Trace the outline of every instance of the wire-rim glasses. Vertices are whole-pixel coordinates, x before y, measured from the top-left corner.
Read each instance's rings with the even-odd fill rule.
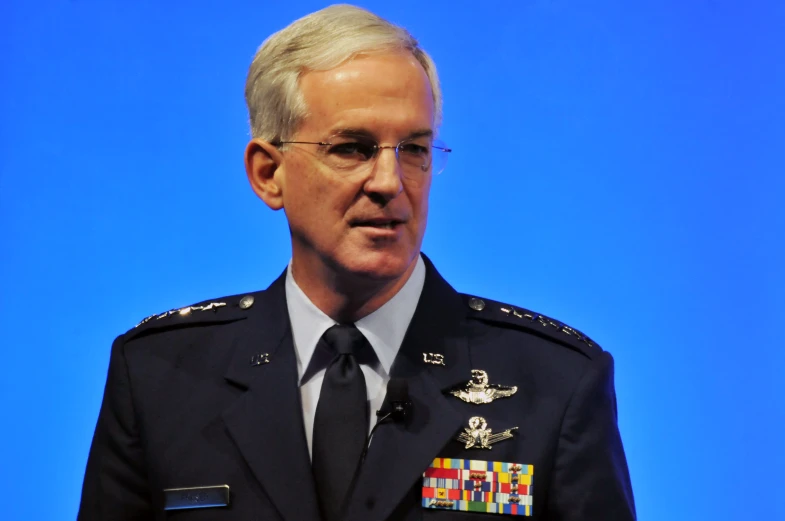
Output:
[[[429,171],[436,176],[444,170],[451,149],[439,140],[434,140],[429,135],[406,138],[396,145],[382,145],[369,136],[349,133],[339,133],[329,137],[324,141],[278,141],[271,144],[277,147],[288,144],[319,145],[319,157],[322,162],[338,173],[349,175],[365,171],[373,166],[378,158],[380,151],[384,149],[391,149],[395,151],[397,160],[405,177],[414,179],[421,178]]]

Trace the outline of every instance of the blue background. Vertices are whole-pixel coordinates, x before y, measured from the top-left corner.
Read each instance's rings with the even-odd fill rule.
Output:
[[[457,289],[509,302],[554,316],[588,333],[616,357],[620,421],[641,520],[716,520],[785,519],[782,485],[785,402],[785,210],[785,2],[703,0],[642,2],[535,0],[504,2],[397,1],[362,3],[413,32],[438,63],[444,89],[445,115],[442,137],[455,149],[446,172],[434,180],[425,250]],[[1,243],[0,484],[5,499],[2,520],[74,519],[85,462],[100,403],[111,339],[149,314],[213,297],[263,288],[283,269],[290,255],[284,214],[270,212],[248,189],[241,158],[248,135],[242,92],[248,63],[262,39],[298,17],[326,5],[321,2],[6,0],[0,8],[0,192]]]

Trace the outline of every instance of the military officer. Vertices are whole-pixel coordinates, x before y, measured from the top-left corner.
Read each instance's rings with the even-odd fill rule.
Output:
[[[435,65],[408,32],[358,7],[332,6],[300,19],[266,40],[255,56],[247,78],[246,93],[253,136],[245,151],[245,166],[252,190],[273,210],[285,210],[291,234],[292,258],[285,271],[266,290],[208,300],[149,317],[114,341],[103,400],[85,474],[79,518],[83,520],[420,520],[498,519],[513,516],[570,521],[635,519],[633,496],[617,424],[612,358],[586,335],[554,319],[520,307],[455,292],[420,249],[426,226],[431,179],[443,169],[450,149],[436,138],[443,104]]]

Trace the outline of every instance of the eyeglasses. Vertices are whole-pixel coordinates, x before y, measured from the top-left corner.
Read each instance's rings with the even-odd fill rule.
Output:
[[[322,162],[338,173],[348,175],[363,172],[373,167],[381,149],[394,149],[396,156],[404,176],[411,179],[421,179],[429,170],[436,176],[445,169],[448,156],[451,151],[444,143],[427,136],[408,138],[395,145],[381,145],[369,136],[350,134],[335,134],[321,142],[299,141],[277,141],[272,144],[277,147],[286,144],[319,145],[319,156]]]

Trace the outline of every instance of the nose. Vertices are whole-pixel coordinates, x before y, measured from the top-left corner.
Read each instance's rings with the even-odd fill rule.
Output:
[[[380,146],[376,160],[372,167],[371,172],[364,186],[364,191],[371,196],[377,198],[387,201],[394,199],[403,190],[402,177],[403,173],[398,158],[397,148],[393,146]]]

